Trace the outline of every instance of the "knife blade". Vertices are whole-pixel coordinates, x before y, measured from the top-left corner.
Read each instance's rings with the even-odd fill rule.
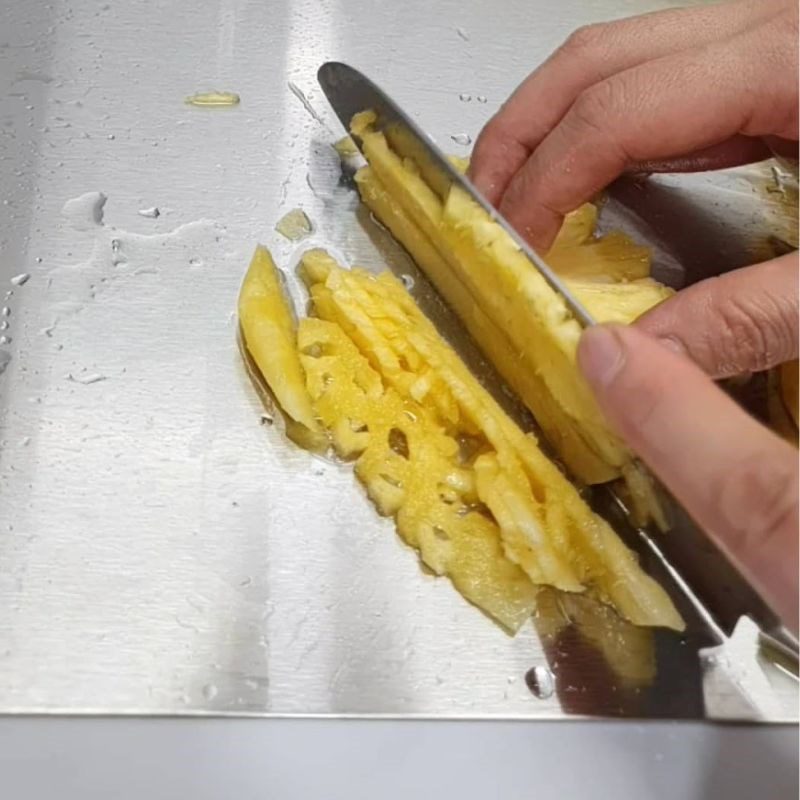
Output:
[[[747,615],[758,624],[768,642],[790,658],[797,660],[798,640],[782,623],[735,566],[696,525],[690,516],[660,482],[653,477],[659,500],[670,524],[668,533],[657,536],[645,529],[637,529],[646,546],[654,553],[707,626],[709,633],[721,642],[731,634],[742,616]],[[376,115],[376,127],[384,133],[393,149],[402,157],[412,159],[433,190],[444,200],[452,187],[457,186],[468,194],[506,233],[553,290],[563,298],[568,308],[583,328],[595,324],[595,320],[559,277],[473,185],[466,177],[456,170],[432,139],[383,91],[359,71],[342,62],[327,62],[318,69],[318,81],[332,108],[348,133],[353,115],[371,109]],[[627,510],[619,496],[609,486],[610,501]],[[363,143],[353,134],[354,143],[361,149]],[[653,474],[644,464],[646,474]]]
[[[562,297],[575,317],[584,327],[595,324],[595,320],[559,277],[482,195],[467,178],[456,170],[432,140],[378,87],[362,74],[348,65],[338,62],[327,62],[318,70],[318,80],[335,113],[348,131],[353,116],[360,111],[371,109],[377,114],[377,127],[383,130],[396,152],[415,161],[434,190],[444,199],[452,184],[460,186],[500,225],[552,288]],[[360,143],[354,135],[354,140],[360,149]]]

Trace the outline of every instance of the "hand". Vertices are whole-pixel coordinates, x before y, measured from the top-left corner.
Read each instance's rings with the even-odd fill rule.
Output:
[[[798,452],[744,412],[705,375],[697,365],[666,348],[636,328],[620,326],[594,326],[583,333],[578,352],[579,365],[596,394],[600,406],[612,426],[647,463],[706,532],[734,562],[760,594],[795,633],[798,627]]]
[[[798,253],[792,253],[765,263],[740,269],[689,286],[648,312],[635,323],[639,329],[656,338],[671,349],[689,357],[712,378],[723,378],[766,369],[798,357],[798,316],[800,312],[798,301]]]
[[[798,10],[795,0],[742,0],[714,6],[670,10],[579,29],[541,66],[527,78],[484,129],[475,146],[469,174],[476,186],[534,246],[544,252],[551,244],[565,214],[586,201],[625,171],[673,171],[704,170],[761,160],[776,150],[796,156],[798,132]]]

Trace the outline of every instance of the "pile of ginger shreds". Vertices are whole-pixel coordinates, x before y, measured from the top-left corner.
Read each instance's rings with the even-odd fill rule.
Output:
[[[355,472],[380,513],[394,518],[398,532],[435,574],[447,576],[462,595],[513,633],[534,611],[540,586],[549,586],[570,593],[590,592],[636,625],[684,628],[682,619],[663,588],[641,569],[636,557],[602,518],[595,514],[563,472],[542,451],[533,435],[522,430],[485,390],[418,307],[402,283],[387,271],[377,275],[360,268],[346,269],[321,249],[305,252],[298,271],[311,296],[311,314],[296,322],[279,272],[266,248],[257,248],[238,301],[243,344],[287,417],[287,433],[303,445],[320,451],[330,446],[340,458],[353,463]]]

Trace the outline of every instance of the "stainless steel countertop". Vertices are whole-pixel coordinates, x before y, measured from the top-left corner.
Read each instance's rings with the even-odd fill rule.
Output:
[[[415,111],[421,123],[451,149],[467,152],[449,137],[475,133],[526,72],[579,24],[660,7],[645,0],[545,3],[413,2],[366,5],[344,0],[178,2],[0,2],[0,187],[0,291],[7,292],[6,369],[0,377],[0,711],[471,716],[553,717],[565,714],[564,694],[535,699],[522,679],[528,669],[547,662],[531,625],[512,640],[464,602],[446,581],[426,577],[386,521],[379,520],[348,470],[287,445],[279,429],[260,424],[261,407],[236,350],[234,308],[240,280],[255,242],[267,243],[282,263],[292,263],[299,250],[272,230],[280,215],[300,204],[315,222],[314,243],[331,245],[345,257],[379,265],[385,252],[339,179],[338,162],[329,144],[341,134],[313,80],[318,64],[340,58],[362,68]],[[796,681],[748,662],[718,677],[713,659],[693,674],[689,699],[672,707],[679,716],[703,714],[701,688],[735,716],[784,718],[796,715]],[[210,88],[238,92],[242,103],[234,108],[202,109],[184,105],[184,97]],[[313,119],[289,87],[303,91],[324,122]],[[17,287],[9,279],[24,272],[31,278]],[[739,646],[752,650],[746,629]]]
[[[533,797],[581,800],[749,800],[760,797],[781,800],[797,797],[797,731],[771,726],[754,728],[686,723],[548,723],[345,720],[32,719],[0,720],[0,761],[4,800],[44,800],[55,796],[67,800],[172,800],[176,798],[258,800],[366,800],[445,799],[482,800],[498,797],[521,800]]]

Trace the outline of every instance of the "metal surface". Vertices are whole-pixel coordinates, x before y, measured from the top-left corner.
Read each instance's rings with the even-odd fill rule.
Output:
[[[646,475],[656,490],[669,532],[667,536],[640,531],[648,545],[664,558],[668,567],[695,605],[699,614],[709,622],[709,633],[730,636],[743,615],[747,614],[780,646],[785,654],[797,662],[798,639],[782,626],[778,618],[723,553],[695,524],[689,515],[643,463],[638,463],[636,468]],[[346,64],[328,61],[318,69],[318,79],[327,99],[347,132],[356,113],[368,110],[376,115],[375,128],[383,133],[395,152],[416,164],[426,182],[444,203],[454,186],[467,194],[506,232],[529,263],[562,298],[577,321],[585,327],[596,323],[566,285],[512,227],[497,210],[488,203],[467,178],[456,170],[436,144],[403,110],[398,104],[363,74]],[[669,241],[682,241],[681,232],[669,237]],[[360,149],[362,144],[358,135],[350,134]],[[641,216],[642,211],[634,206],[633,211]]]
[[[270,245],[280,263],[292,267],[302,246],[328,244],[349,260],[416,274],[402,252],[378,232],[340,179],[333,120],[313,87],[317,65],[339,57],[364,67],[392,92],[412,94],[422,125],[453,150],[465,150],[449,137],[475,133],[524,73],[580,23],[651,9],[650,2],[561,3],[555,8],[510,2],[503,10],[451,0],[366,6],[345,0],[261,3],[235,0],[213,3],[2,2],[0,37],[0,287],[8,296],[0,398],[0,711],[26,711],[559,717],[587,713],[775,719],[796,717],[797,681],[758,656],[755,630],[745,622],[723,649],[698,656],[694,645],[659,631],[651,642],[658,670],[651,686],[624,687],[575,625],[546,640],[530,625],[512,640],[464,602],[448,583],[423,574],[388,522],[377,517],[347,468],[316,458],[287,443],[278,426],[261,425],[262,405],[238,356],[234,312],[239,283],[256,240]],[[737,209],[757,237],[769,235],[762,194],[724,190],[710,212],[723,221]],[[316,232],[298,248],[273,232],[274,221],[298,204],[313,218]],[[239,93],[238,107],[206,109],[186,106],[184,97],[213,89]],[[699,178],[663,184],[685,199],[716,184]],[[681,258],[656,238],[661,268],[681,271]],[[552,694],[530,684],[549,667],[555,674]],[[419,299],[427,308],[437,305],[417,274]]]
[[[6,800],[116,800],[235,799],[240,800],[404,800],[408,797],[523,800],[538,797],[578,800],[749,800],[760,797],[781,800],[798,797],[797,727],[771,726],[702,725],[695,723],[574,722],[570,724],[493,722],[470,723],[438,721],[329,720],[44,719],[0,720],[0,770]]]

